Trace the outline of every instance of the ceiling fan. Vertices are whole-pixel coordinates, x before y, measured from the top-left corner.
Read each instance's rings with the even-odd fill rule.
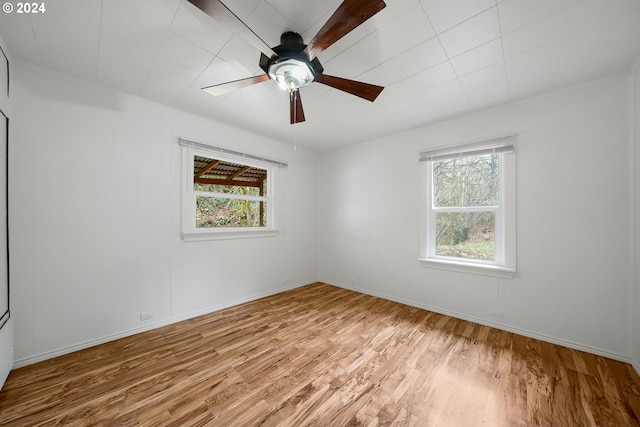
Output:
[[[290,100],[290,123],[293,124],[305,121],[299,89],[315,81],[346,92],[373,102],[384,88],[380,86],[323,74],[324,69],[316,56],[380,11],[386,6],[383,0],[344,0],[311,41],[305,45],[300,34],[290,31],[282,33],[279,46],[270,47],[224,4],[218,0],[187,0],[191,3],[242,37],[261,52],[259,66],[266,74],[232,81],[203,88],[203,90],[214,96],[222,95],[248,86],[272,79],[282,89],[288,91]]]

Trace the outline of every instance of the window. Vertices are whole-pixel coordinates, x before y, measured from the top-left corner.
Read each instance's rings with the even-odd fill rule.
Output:
[[[424,192],[424,208],[420,259],[425,266],[504,277],[514,277],[515,266],[515,137],[511,136],[488,141],[421,153],[420,161],[423,166]]]
[[[188,141],[180,139],[183,149],[183,161],[182,234],[185,241],[227,238],[260,237],[277,235],[275,193],[278,166],[287,166],[283,163]]]

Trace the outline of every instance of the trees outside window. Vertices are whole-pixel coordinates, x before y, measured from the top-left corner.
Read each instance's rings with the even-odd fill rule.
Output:
[[[496,213],[500,210],[499,189],[499,170],[500,160],[497,154],[490,154],[449,159],[432,162],[433,190],[432,210],[435,217],[435,255],[480,260],[495,260],[495,231]]]

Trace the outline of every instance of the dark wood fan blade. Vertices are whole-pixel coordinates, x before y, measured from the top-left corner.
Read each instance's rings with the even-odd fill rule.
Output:
[[[303,122],[305,121],[305,118],[300,95],[299,90],[294,91],[290,92],[290,123],[293,124]]]
[[[237,34],[269,57],[276,56],[275,52],[236,15],[219,0],[187,0],[191,3],[206,13],[220,23],[228,27],[228,29]]]
[[[346,92],[373,102],[382,91],[384,87],[347,79],[338,77],[331,76],[324,74],[317,74],[315,77],[315,81],[329,86]]]
[[[228,82],[203,88],[201,89],[214,96],[218,96],[229,93],[236,90],[258,83],[269,80],[269,76],[265,74],[259,76],[251,77]]]
[[[383,0],[344,0],[343,2],[306,47],[305,51],[308,55],[311,61],[320,53],[387,6]]]

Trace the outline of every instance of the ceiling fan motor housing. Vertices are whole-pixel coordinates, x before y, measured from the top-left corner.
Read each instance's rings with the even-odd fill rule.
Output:
[[[290,31],[281,34],[280,45],[272,48],[276,55],[269,58],[263,52],[261,55],[259,65],[276,83],[284,89],[294,90],[312,83],[316,75],[321,74],[324,70],[320,62],[317,57],[310,61],[304,51],[306,47],[300,34]]]

